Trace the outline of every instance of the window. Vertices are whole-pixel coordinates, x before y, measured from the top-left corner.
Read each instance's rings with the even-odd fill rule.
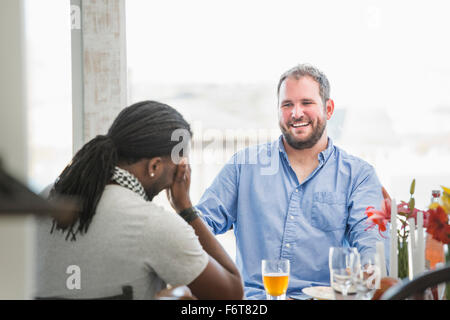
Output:
[[[26,58],[28,99],[28,143],[29,161],[28,169],[29,185],[35,192],[39,192],[49,184],[53,182],[72,158],[72,121],[71,76],[70,1],[52,0],[43,1],[25,0],[25,29],[27,54]]]
[[[225,135],[227,130],[244,130],[241,138],[251,135],[258,129],[279,133],[276,108],[276,87],[280,74],[298,63],[308,62],[317,66],[327,74],[331,84],[331,95],[335,102],[336,112],[328,123],[328,132],[334,143],[350,153],[363,158],[374,166],[383,185],[398,200],[409,200],[409,183],[416,177],[416,206],[424,209],[430,202],[431,190],[450,183],[450,147],[450,60],[450,47],[445,40],[450,23],[445,14],[448,4],[444,1],[435,1],[432,5],[425,2],[351,0],[344,3],[330,0],[317,2],[307,1],[239,1],[213,2],[205,0],[183,1],[151,1],[127,0],[127,43],[129,104],[146,99],[158,100],[177,108],[193,125],[195,139],[207,145],[214,135]],[[195,203],[226,161],[216,156],[218,163],[204,163],[193,168],[192,199]],[[219,143],[208,152],[223,152],[223,145]]]

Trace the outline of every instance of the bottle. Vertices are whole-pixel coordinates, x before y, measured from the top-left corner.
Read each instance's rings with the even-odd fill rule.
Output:
[[[433,239],[431,235],[427,233],[426,242],[425,253],[426,267],[428,270],[432,270],[436,268],[436,264],[445,262],[445,258],[444,247],[443,243],[434,239]],[[435,203],[439,203],[440,194],[440,190],[432,190],[431,204]]]
[[[425,254],[426,270],[434,270],[438,264],[445,263],[445,259],[444,244],[441,242],[433,239],[431,235],[427,233],[425,249]],[[434,300],[442,300],[445,289],[445,283],[431,289]],[[433,190],[432,194],[430,207],[434,202],[439,204],[440,194],[440,190]]]

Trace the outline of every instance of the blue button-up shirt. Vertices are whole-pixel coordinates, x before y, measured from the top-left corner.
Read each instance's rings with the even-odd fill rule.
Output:
[[[287,296],[301,296],[301,289],[310,286],[326,286],[330,284],[328,258],[330,246],[347,246],[356,247],[362,256],[376,251],[376,241],[385,240],[386,264],[389,257],[389,240],[381,237],[377,228],[365,230],[368,226],[364,211],[368,206],[381,207],[382,199],[381,185],[372,166],[360,159],[347,153],[334,145],[329,138],[327,148],[318,155],[319,165],[301,184],[289,162],[281,137],[276,141],[247,148],[235,154],[223,168],[208,189],[204,193],[196,207],[204,214],[204,219],[214,234],[221,234],[233,227],[236,239],[236,263],[242,274],[247,299],[265,299],[261,270],[261,259],[288,259],[290,263],[290,276]]]

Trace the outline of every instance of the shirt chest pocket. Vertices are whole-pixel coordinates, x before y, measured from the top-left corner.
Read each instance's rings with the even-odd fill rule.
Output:
[[[314,227],[324,231],[333,231],[343,229],[345,229],[347,217],[346,196],[344,193],[330,192],[315,192],[313,195],[313,199],[311,213],[311,225]]]

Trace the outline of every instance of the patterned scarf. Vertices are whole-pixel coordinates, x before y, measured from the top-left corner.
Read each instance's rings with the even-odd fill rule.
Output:
[[[121,186],[126,188],[132,191],[137,193],[147,201],[149,201],[149,199],[146,194],[142,185],[139,181],[134,175],[127,171],[116,166],[114,170],[113,175],[111,179],[117,183]]]

